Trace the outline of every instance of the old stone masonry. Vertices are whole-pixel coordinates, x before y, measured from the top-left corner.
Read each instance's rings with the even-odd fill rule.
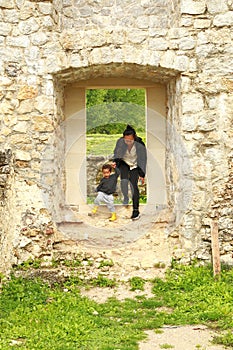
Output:
[[[0,270],[6,274],[12,267],[25,261],[39,259],[48,265],[60,256],[93,255],[98,259],[101,254],[139,268],[154,266],[159,261],[175,259],[185,263],[195,259],[211,261],[211,229],[213,221],[217,221],[221,259],[228,264],[232,264],[233,244],[233,141],[233,0],[0,0],[0,210]],[[101,212],[97,221],[87,215],[85,171],[85,92],[87,88],[112,88],[144,88],[147,100],[148,203],[141,207],[141,219],[132,227],[127,209],[118,206],[119,220],[115,225],[106,220],[107,211]]]

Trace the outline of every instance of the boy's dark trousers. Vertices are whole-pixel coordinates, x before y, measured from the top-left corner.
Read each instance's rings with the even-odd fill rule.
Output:
[[[128,184],[130,181],[130,185],[132,194],[133,208],[134,210],[138,210],[139,206],[139,194],[138,183],[139,175],[138,168],[137,168],[130,170],[130,167],[124,161],[120,161],[119,169],[121,174],[121,190],[124,197],[123,203],[127,204],[129,200],[128,193]]]

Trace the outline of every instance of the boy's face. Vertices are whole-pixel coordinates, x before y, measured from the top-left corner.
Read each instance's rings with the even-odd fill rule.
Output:
[[[105,178],[109,178],[111,173],[109,169],[103,169],[102,171],[104,179]]]

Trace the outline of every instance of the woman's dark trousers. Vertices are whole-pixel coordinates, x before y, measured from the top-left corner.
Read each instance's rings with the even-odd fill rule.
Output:
[[[124,204],[128,204],[129,199],[128,194],[128,184],[130,181],[130,186],[132,194],[133,208],[134,210],[138,210],[139,206],[139,196],[138,181],[139,177],[138,168],[132,169],[131,171],[129,167],[125,162],[121,161],[119,167],[121,175],[121,190],[124,197],[123,202]]]

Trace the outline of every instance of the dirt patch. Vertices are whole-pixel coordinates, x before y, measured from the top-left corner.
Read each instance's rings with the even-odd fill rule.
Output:
[[[144,296],[148,298],[150,298],[154,297],[154,295],[151,291],[152,284],[150,282],[146,282],[144,286],[144,290],[139,290],[131,291],[128,285],[126,284],[122,284],[119,286],[115,288],[102,288],[98,287],[89,289],[89,290],[82,288],[81,290],[81,294],[99,303],[103,303],[107,301],[108,298],[110,298],[114,297],[119,300],[123,300],[129,298],[134,298],[137,296]]]
[[[159,350],[163,349],[184,350],[222,350],[226,349],[224,346],[212,344],[211,342],[216,334],[203,325],[197,325],[193,326],[181,326],[179,327],[169,326],[161,328],[161,333],[157,333],[152,330],[145,331],[148,337],[145,341],[139,343],[139,350]]]

